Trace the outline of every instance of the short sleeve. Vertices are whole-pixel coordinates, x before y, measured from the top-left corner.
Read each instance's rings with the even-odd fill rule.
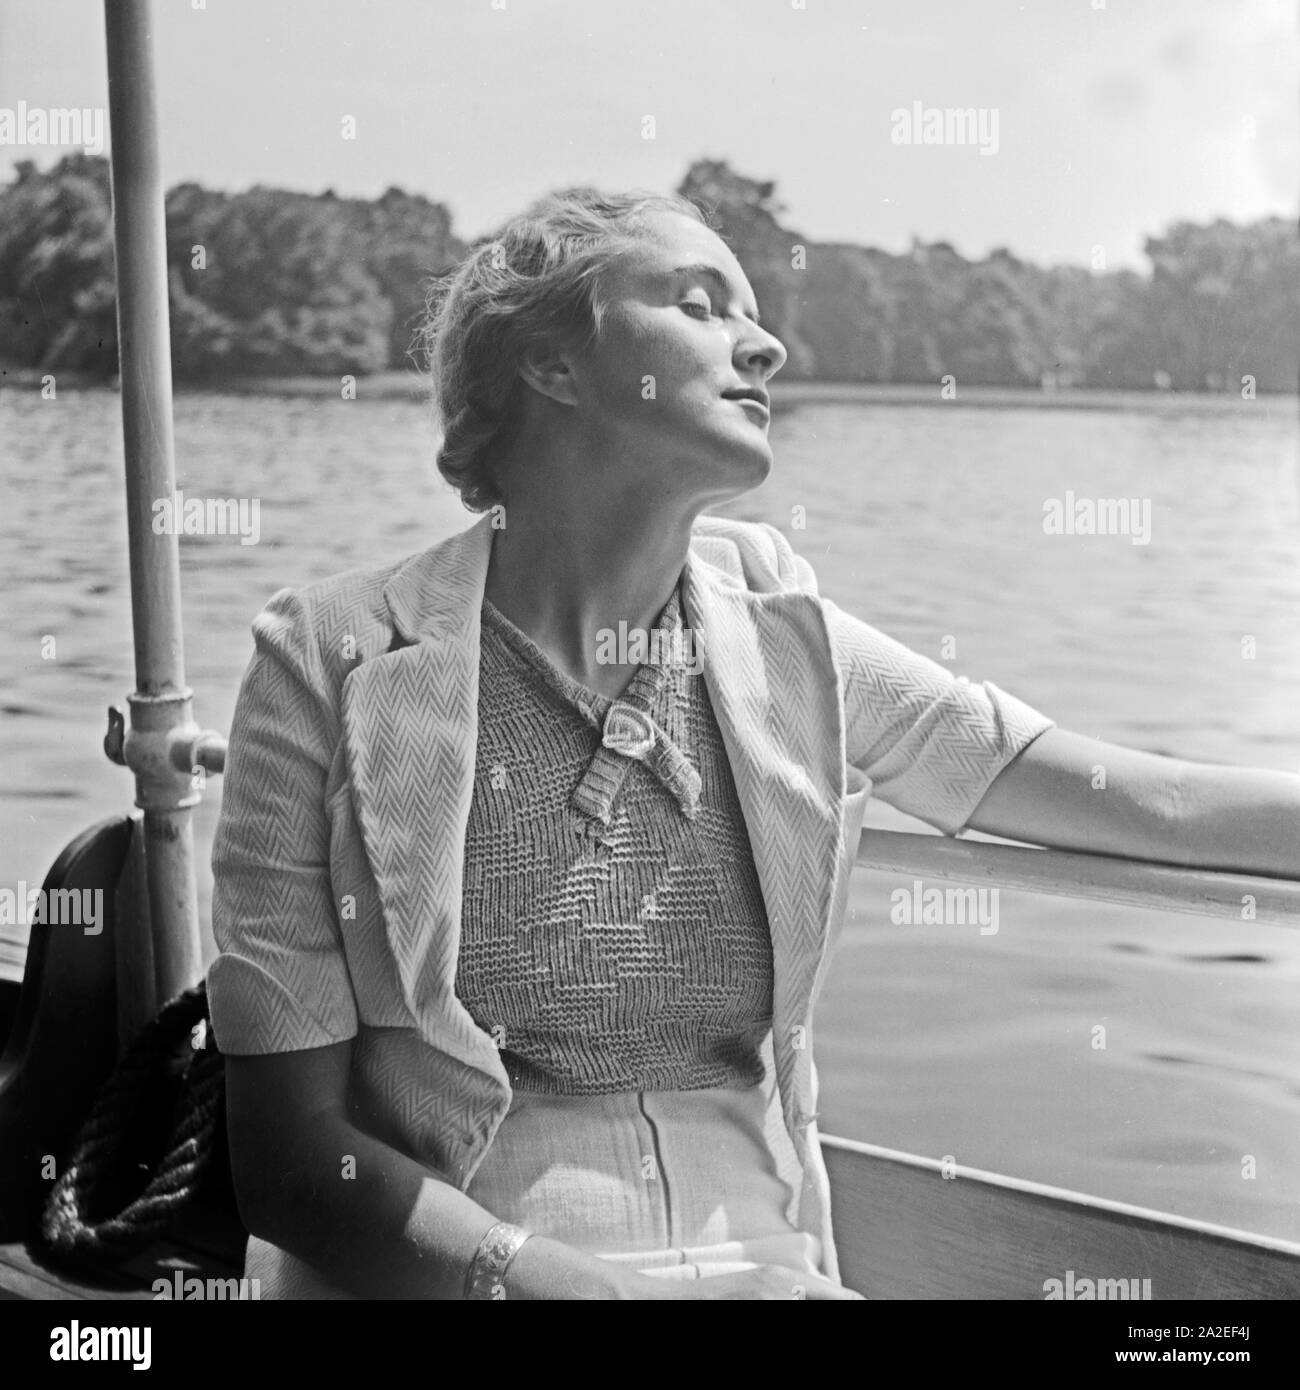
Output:
[[[338,737],[338,717],[327,696],[308,616],[292,590],[278,593],[254,622],[255,653],[240,688],[229,741],[221,812],[213,845],[213,927],[219,953],[208,974],[209,1007],[218,1044],[227,1054],[263,1054],[324,1046],[353,1037],[357,1030],[356,1006],[331,887],[325,789]]]
[[[871,779],[874,796],[952,836],[961,832],[997,775],[1054,722],[991,682],[973,683],[822,600],[843,684],[847,761]]]

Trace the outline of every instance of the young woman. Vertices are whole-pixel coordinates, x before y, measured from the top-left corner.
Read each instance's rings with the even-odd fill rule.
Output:
[[[1068,733],[994,685],[961,680],[819,598],[812,572],[775,529],[703,515],[761,483],[771,467],[767,383],[785,359],[734,256],[689,202],[578,191],[543,200],[464,262],[431,318],[432,368],[445,433],[439,467],[482,521],[465,533],[401,563],[278,594],[255,622],[256,653],[240,690],[215,853],[217,958],[208,980],[214,1025],[227,1060],[231,1151],[250,1255],[265,1296],[592,1298],[842,1298],[817,1135],[811,1011],[841,917],[866,797],[873,794],[955,836],[965,827],[1048,845],[1213,868],[1280,874],[1295,871],[1300,778],[1157,758]],[[1094,764],[1107,766],[1107,790],[1093,790]]]

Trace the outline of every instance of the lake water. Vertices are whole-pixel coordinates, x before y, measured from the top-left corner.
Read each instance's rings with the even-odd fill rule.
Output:
[[[817,569],[823,592],[864,619],[937,660],[955,638],[954,670],[996,683],[1083,734],[1189,757],[1300,771],[1300,574],[1296,401],[1116,399],[1103,409],[1047,408],[1030,396],[994,404],[881,402],[873,393],[776,391],[773,478],[729,511],[778,525]],[[823,1127],[832,1133],[1300,1240],[1300,937],[1282,929],[1004,894],[996,936],[971,927],[893,927],[884,877],[859,873],[844,941],[818,1021]],[[62,392],[56,401],[0,390],[5,602],[0,614],[0,885],[38,880],[74,831],[131,803],[130,777],[101,754],[105,710],[133,685],[118,396],[106,391]],[[203,725],[228,729],[253,614],[278,587],[401,558],[472,521],[435,476],[426,409],[403,398],[358,401],[190,393],[176,401],[178,483],[193,495],[261,498],[261,542],[189,537],[182,542],[188,672]],[[1076,497],[1150,499],[1150,538],[1044,534],[1044,501]],[[211,891],[207,863],[220,779],[197,815],[203,902]],[[877,805],[869,824],[917,828]],[[1106,1027],[1106,1050],[1091,1046],[1096,1024]]]

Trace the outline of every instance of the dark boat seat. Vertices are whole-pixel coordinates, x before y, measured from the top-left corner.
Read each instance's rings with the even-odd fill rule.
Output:
[[[77,836],[61,852],[42,885],[46,897],[55,892],[95,893],[95,926],[33,922],[25,952],[13,934],[0,940],[0,1289],[20,1297],[147,1296],[153,1280],[176,1269],[225,1276],[240,1270],[245,1239],[231,1192],[224,1122],[218,1126],[212,1163],[200,1194],[169,1236],[169,1244],[128,1263],[124,1270],[74,1278],[46,1264],[34,1243],[44,1203],[103,1084],[123,1049],[143,1023],[144,1000],[131,979],[153,963],[139,960],[141,933],[130,928],[146,912],[136,830],[139,814],[106,819]]]

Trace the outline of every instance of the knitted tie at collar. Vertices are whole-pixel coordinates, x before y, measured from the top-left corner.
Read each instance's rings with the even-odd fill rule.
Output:
[[[553,691],[579,711],[592,728],[601,732],[601,743],[569,800],[574,809],[608,827],[613,817],[613,805],[634,762],[642,763],[674,797],[682,814],[691,820],[697,815],[702,784],[700,775],[683,751],[649,713],[682,663],[678,645],[682,628],[680,590],[675,590],[656,626],[667,633],[675,657],[667,664],[645,663],[636,672],[623,695],[612,700],[586,689],[562,672],[533,641],[484,598],[483,611],[489,624]]]
[[[683,814],[692,819],[697,814],[701,787],[701,776],[683,752],[647,712],[622,700],[614,700],[608,709],[603,726],[601,750],[645,764],[675,797]],[[574,794],[574,803],[578,808],[608,822],[610,798],[603,796],[604,778],[583,777]],[[594,770],[602,755],[598,753],[592,765]]]

